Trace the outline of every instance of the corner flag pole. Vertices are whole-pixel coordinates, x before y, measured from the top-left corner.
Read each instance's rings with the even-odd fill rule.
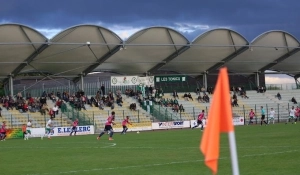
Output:
[[[228,134],[230,150],[232,169],[232,175],[239,175],[239,169],[238,164],[236,144],[235,139],[234,128],[232,118],[232,107],[230,103],[229,86],[229,80],[227,70],[227,68],[221,68],[215,88],[213,97],[210,109],[209,109],[207,125],[202,136],[200,147],[201,152],[204,154],[205,160],[205,164],[211,169],[213,174],[217,174],[218,168],[218,164],[220,145],[220,133],[226,133]]]
[[[232,174],[235,175],[239,175],[239,168],[238,164],[237,151],[236,144],[235,135],[234,131],[232,131],[228,133],[229,144],[230,148],[231,161],[232,169]]]

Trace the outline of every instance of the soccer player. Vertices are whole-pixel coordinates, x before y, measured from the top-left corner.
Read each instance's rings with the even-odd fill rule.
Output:
[[[53,128],[51,127],[53,127],[52,120],[53,119],[51,116],[46,125],[45,131],[46,130],[45,134],[48,135],[48,138],[50,141],[51,137],[51,133],[53,132]]]
[[[73,123],[72,126],[72,130],[70,134],[71,137],[72,135],[73,131],[74,132],[74,136],[76,136],[77,128],[79,122],[77,118]]]
[[[267,122],[265,120],[265,111],[262,105],[261,108],[261,127],[263,122],[266,124],[264,125],[267,125]]]
[[[286,123],[286,124],[292,120],[295,119],[295,121],[291,123],[294,124],[295,123],[296,125],[297,118],[295,117],[296,109],[295,111],[294,106],[292,106],[292,107],[289,111],[289,117]]]
[[[253,110],[252,108],[249,113],[249,121],[248,125],[253,124],[253,121],[252,121],[255,115],[254,111]]]
[[[101,136],[105,134],[105,132],[109,132],[109,140],[113,140],[112,138],[113,134],[113,130],[112,125],[116,124],[114,123],[115,113],[116,112],[113,112],[115,111],[111,112],[111,114],[107,119],[107,121],[106,121],[104,130],[101,132],[97,138],[97,140],[100,140]]]
[[[1,135],[0,139],[1,141],[5,141],[6,135],[6,122],[4,121],[3,120],[2,125],[0,131]]]
[[[26,128],[26,124],[24,124],[22,125],[23,139],[26,140],[26,134],[27,136]]]
[[[275,120],[275,110],[272,108],[271,108],[269,116],[269,120],[268,123],[269,125],[272,120],[273,124],[274,124]]]
[[[127,124],[128,124],[132,125],[130,121],[129,123],[129,116],[125,116],[127,117],[123,120],[122,124],[123,128],[123,132],[122,130],[121,134],[126,134],[126,133],[128,129]]]
[[[26,131],[25,139],[28,140],[29,139],[29,135],[31,135],[32,122],[31,124],[32,120],[29,120],[27,124]]]
[[[203,122],[202,121],[205,117],[204,118],[205,112],[203,109],[202,111],[198,116],[197,123],[198,124],[191,128],[193,129],[199,126],[200,124],[201,126],[201,131],[203,131]]]

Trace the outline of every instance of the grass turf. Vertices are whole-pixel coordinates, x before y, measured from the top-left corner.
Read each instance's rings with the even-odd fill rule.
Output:
[[[116,133],[114,136],[115,141],[108,141],[108,135],[104,135],[100,141],[96,140],[96,135],[69,137],[53,137],[52,140],[34,138],[27,141],[19,139],[12,139],[4,142],[0,142],[0,175],[45,175],[68,174],[93,175],[106,174],[108,173],[114,175],[120,174],[125,175],[188,175],[211,174],[210,170],[204,165],[202,152],[200,154],[199,147],[200,139],[202,134],[199,129],[183,129],[181,130],[152,131],[136,133],[134,132],[123,135]],[[300,166],[298,165],[300,154],[298,133],[300,125],[292,125],[277,124],[266,126],[240,126],[235,128],[238,151],[240,174],[245,175],[262,175],[287,174],[291,175],[300,173]],[[231,167],[227,135],[222,133],[221,140],[220,156],[218,174],[223,175],[231,174]]]

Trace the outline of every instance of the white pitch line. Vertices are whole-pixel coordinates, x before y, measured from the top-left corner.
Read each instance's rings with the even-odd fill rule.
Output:
[[[106,144],[103,146],[92,146],[80,147],[76,146],[66,147],[61,146],[55,147],[50,146],[46,147],[40,147],[42,146],[36,147],[33,146],[29,147],[20,146],[16,147],[18,146],[14,147],[1,147],[2,150],[2,148],[13,149],[31,149],[29,148],[34,149],[47,149],[51,148],[56,149],[67,149],[71,148],[86,149],[84,148],[88,149],[95,148],[95,149],[104,148],[109,148],[114,147],[118,144],[114,143],[108,143],[110,144]]]
[[[194,148],[198,149],[200,147],[173,147],[175,148],[167,147],[116,147],[116,143],[104,143],[108,145],[106,146],[70,146],[73,148],[77,148],[82,149],[86,148],[87,149],[93,148],[97,149],[102,148],[123,149],[160,149],[173,150],[177,150],[196,149]],[[295,148],[299,146],[252,146],[240,147],[239,145],[238,149],[261,149],[266,148],[270,149],[271,148],[275,149],[278,148]],[[40,146],[37,147],[31,146],[26,147],[22,146],[15,146],[11,147],[2,147],[0,148],[7,149],[22,149],[26,148],[27,149],[46,149],[50,148],[51,147],[46,147]],[[69,148],[71,147],[59,146],[51,146],[52,149],[53,148],[62,149]],[[230,147],[219,147],[222,149],[227,149]]]
[[[127,166],[121,167],[100,168],[85,170],[78,170],[58,172],[47,173],[31,174],[25,174],[28,175],[46,175],[61,174],[65,174],[86,172],[97,171],[110,170],[123,169],[136,168],[147,167],[162,166],[169,165],[187,163],[202,162],[205,160],[201,159],[203,160],[195,160],[183,161],[166,163],[156,164],[138,165]],[[291,151],[287,151],[268,153],[255,154],[245,155],[239,156],[239,158],[251,157],[258,156],[263,156],[281,154],[286,153],[297,152],[300,150],[289,150]],[[228,157],[223,157],[218,159],[220,159],[221,160],[230,158]]]

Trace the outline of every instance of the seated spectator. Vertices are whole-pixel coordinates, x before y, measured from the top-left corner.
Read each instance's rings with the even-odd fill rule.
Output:
[[[51,110],[50,108],[49,114],[51,118],[55,118],[55,113],[52,108]]]
[[[203,97],[203,101],[207,103],[209,103],[210,98],[209,97],[206,93]]]
[[[59,110],[58,112],[58,106],[56,105],[54,105],[52,109],[54,113],[54,118],[57,114],[58,115]]]
[[[241,91],[241,97],[244,98],[248,98],[246,99],[250,98],[247,96],[245,91]]]
[[[179,106],[175,104],[174,104],[172,108],[173,113],[174,112],[177,112],[177,114],[179,110]]]
[[[235,107],[239,107],[238,102],[238,100],[237,99],[233,99],[232,106]]]
[[[129,108],[131,109],[129,110],[136,110],[136,105],[137,104],[134,103],[130,104]]]
[[[40,109],[41,115],[45,115],[47,110],[48,112],[49,110],[46,104],[42,104],[41,111]]]
[[[123,102],[121,98],[117,97],[117,98],[116,102],[118,106],[122,107],[122,104]]]
[[[200,95],[200,90],[198,86],[196,89],[196,94],[199,95]]]
[[[293,96],[291,100],[294,104],[297,104],[297,102],[295,98]]]
[[[189,101],[188,98],[188,94],[186,92],[183,96],[185,101]]]
[[[104,110],[104,103],[102,99],[96,104],[98,104],[97,108],[98,106],[100,110]]]
[[[203,101],[203,99],[199,93],[198,99],[197,97],[199,103],[202,103]]]
[[[175,99],[180,97],[178,95],[175,89],[173,92],[173,96]]]
[[[278,99],[279,100],[281,100],[281,94],[278,92],[276,96]]]
[[[161,87],[158,91],[159,95],[160,98],[164,96],[164,93],[162,88]]]
[[[27,112],[29,108],[27,104],[25,103],[23,103],[23,107],[22,108],[23,112]]]
[[[232,99],[237,99],[237,97],[235,93],[234,94],[232,97]]]
[[[182,104],[180,104],[179,109],[180,112],[184,112],[186,110],[184,109]]]
[[[191,99],[193,102],[193,99],[190,93],[187,94],[187,95],[189,99]]]
[[[16,107],[16,111],[17,109],[21,114],[23,111],[23,104],[22,103],[18,103]]]
[[[111,100],[111,107],[110,105],[111,109],[112,110],[113,110],[115,106],[114,105],[114,100]]]
[[[178,105],[178,101],[179,100],[175,99],[174,100],[170,102],[173,104],[174,104]]]

